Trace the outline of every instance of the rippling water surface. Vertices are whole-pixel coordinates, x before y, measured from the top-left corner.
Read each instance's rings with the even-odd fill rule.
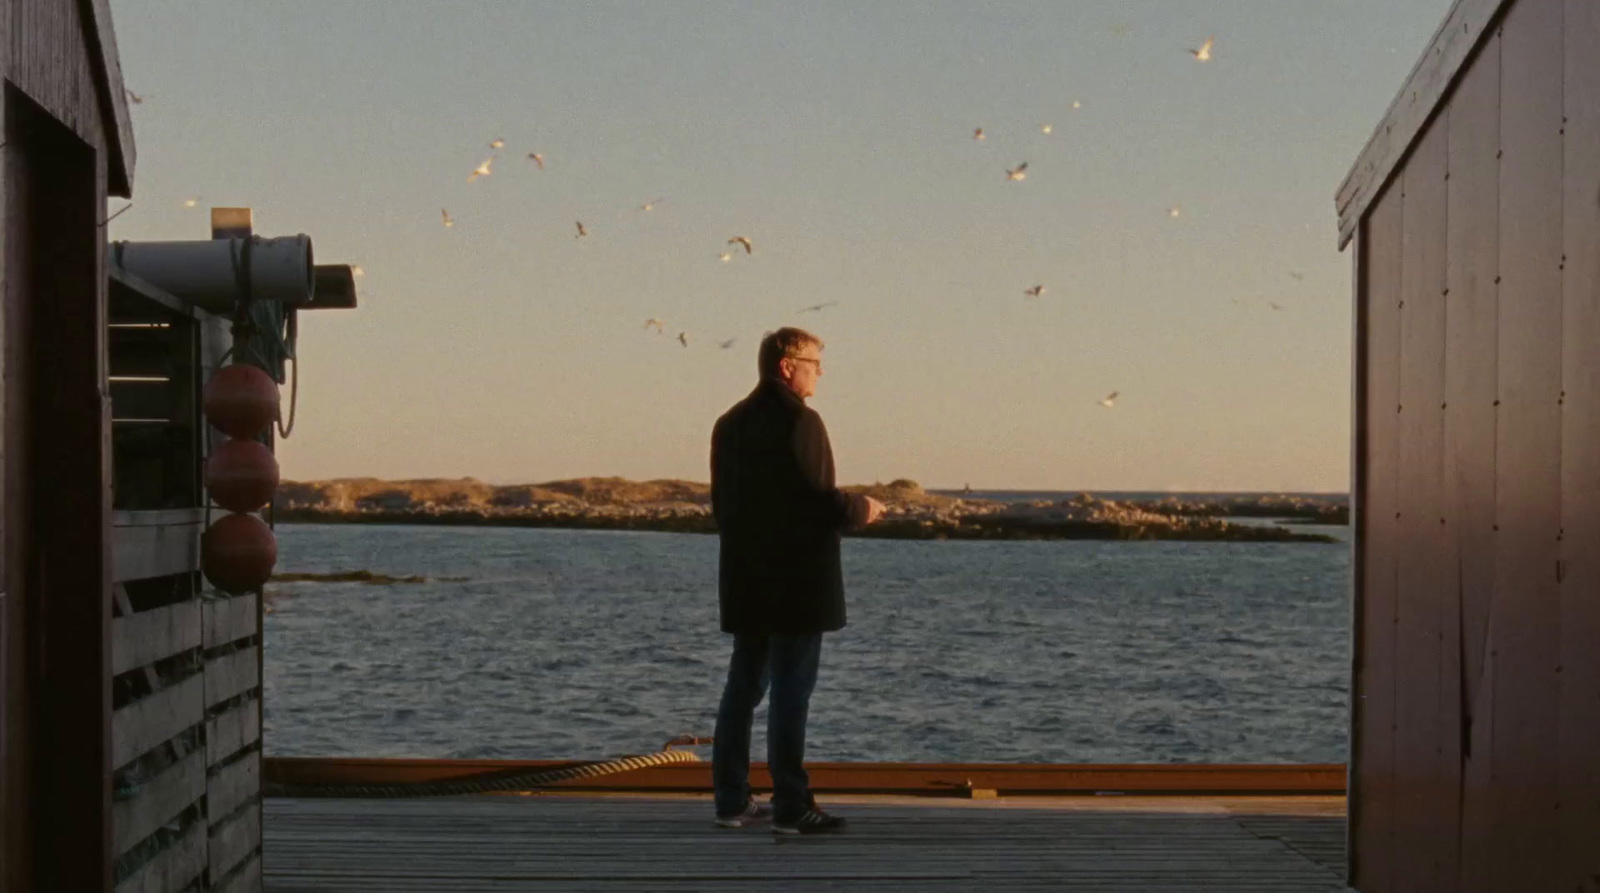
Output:
[[[1341,761],[1346,757],[1349,545],[1143,542],[935,542],[846,539],[843,544],[850,625],[825,637],[822,667],[811,709],[808,760],[1126,762]],[[281,525],[279,572],[362,570],[430,578],[421,584],[269,583],[275,606],[266,621],[266,750],[274,756],[415,756],[465,758],[595,758],[656,750],[671,734],[711,734],[731,640],[718,631],[715,589],[716,537],[678,534],[465,527]],[[764,754],[764,707],[757,715],[755,754]],[[1317,528],[1349,539],[1346,528]]]

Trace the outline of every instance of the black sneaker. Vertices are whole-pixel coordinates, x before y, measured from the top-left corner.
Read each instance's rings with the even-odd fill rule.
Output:
[[[838,832],[845,828],[846,822],[843,817],[829,815],[814,804],[793,820],[781,821],[774,819],[772,826],[772,833],[782,835],[803,835]]]

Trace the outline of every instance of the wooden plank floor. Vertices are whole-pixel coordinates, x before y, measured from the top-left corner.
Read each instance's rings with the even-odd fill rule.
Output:
[[[542,795],[406,800],[268,799],[265,808],[264,872],[266,893],[331,893],[380,891],[596,891],[1024,890],[1333,893],[1344,891],[1344,799],[1340,797],[1102,797],[955,800],[856,796],[820,797],[823,807],[848,818],[850,826],[842,835],[776,839],[765,826],[732,830],[713,827],[708,796]]]

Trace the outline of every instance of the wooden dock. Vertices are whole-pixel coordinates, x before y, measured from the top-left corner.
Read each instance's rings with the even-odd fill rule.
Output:
[[[271,798],[264,802],[264,888],[267,893],[546,891],[637,891],[914,890],[918,891],[1021,890],[1337,893],[1344,890],[1345,799],[1339,796],[1267,797],[1022,797],[979,800],[845,795],[819,798],[826,809],[847,817],[851,826],[840,835],[779,839],[765,827],[716,829],[707,795],[564,794],[396,800]]]

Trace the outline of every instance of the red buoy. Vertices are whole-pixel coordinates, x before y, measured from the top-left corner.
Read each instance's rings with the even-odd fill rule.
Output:
[[[259,589],[269,578],[276,561],[276,541],[271,529],[255,515],[234,513],[219,518],[201,536],[201,567],[206,578],[218,589],[231,593],[242,593]]]
[[[247,440],[255,437],[279,418],[279,397],[277,384],[266,372],[255,366],[243,363],[234,363],[217,371],[206,384],[203,396],[203,410],[210,424],[233,438]]]
[[[271,501],[280,479],[279,467],[273,452],[265,445],[257,441],[231,439],[222,443],[206,460],[205,483],[215,504],[233,512],[250,512],[261,508]]]

